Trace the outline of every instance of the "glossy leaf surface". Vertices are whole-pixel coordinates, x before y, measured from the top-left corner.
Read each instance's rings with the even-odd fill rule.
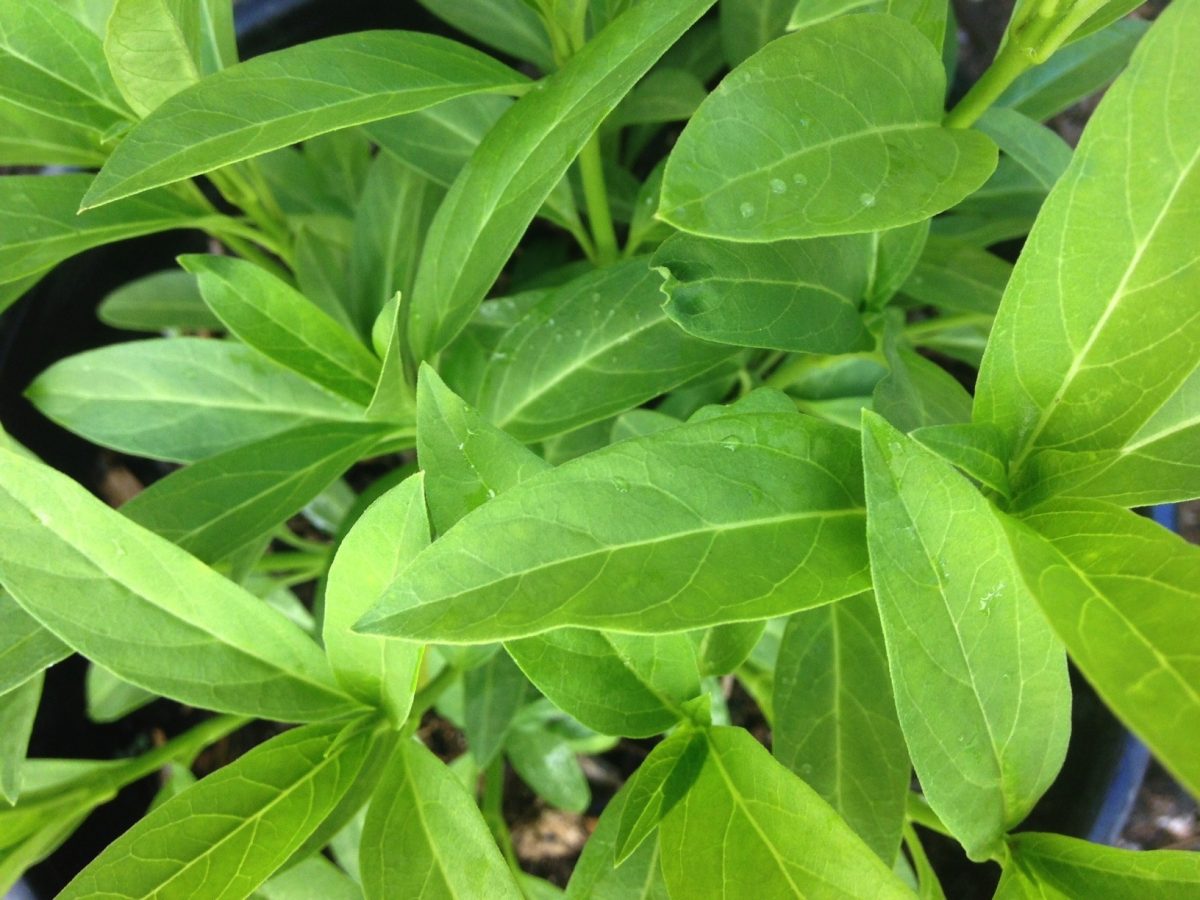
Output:
[[[121,894],[127,896],[185,896],[199,892],[214,898],[245,897],[269,877],[308,836],[348,790],[362,764],[371,736],[360,724],[351,736],[344,736],[345,723],[321,723],[283,733],[201,781],[148,814],[110,846],[66,887],[60,897],[79,898]]]
[[[1000,424],[1011,441],[1014,487],[1019,491],[1030,487],[1021,471],[1036,451],[1103,452],[1117,456],[1135,453],[1192,470],[1188,485],[1200,490],[1192,453],[1183,449],[1200,434],[1195,388],[1200,354],[1200,261],[1194,252],[1194,225],[1200,204],[1200,117],[1186,71],[1200,47],[1200,8],[1185,3],[1171,8],[1145,38],[1128,70],[1108,92],[1089,124],[1068,170],[1047,200],[1006,291],[980,375],[975,418]]]
[[[181,550],[113,512],[71,480],[42,465],[0,449],[0,531],[0,580],[23,608],[74,649],[133,684],[202,708],[297,721],[315,720],[348,711],[354,705],[334,685],[320,649],[277,612]]]
[[[871,250],[870,237],[860,236],[748,245],[716,241],[680,234],[668,239],[655,253],[652,264],[666,272],[667,314],[684,330],[700,338],[734,345],[804,352],[840,353],[868,349],[874,345],[858,311],[867,291]]]
[[[316,387],[236,342],[190,338],[131,342],[87,352],[56,363],[37,378],[26,393],[46,416],[95,442],[133,454],[183,462],[201,459],[313,421],[356,421],[362,419],[363,409]]]
[[[453,185],[430,227],[414,290],[412,342],[416,357],[424,359],[446,346],[469,321],[519,241],[521,234],[594,131],[657,59],[710,7],[715,0],[643,0],[591,41],[560,70],[515,104],[489,132]]]
[[[410,638],[466,643],[521,637],[564,626],[587,626],[641,633],[672,632],[755,618],[766,618],[858,593],[866,587],[862,542],[863,514],[853,432],[787,413],[724,417],[617,444],[533,478],[470,514],[406,569],[360,626]],[[760,563],[747,573],[737,562],[751,551]]]
[[[409,32],[379,31],[336,36],[260,56],[215,74],[166,100],[125,136],[82,201],[83,208],[95,207],[339,129],[410,112],[467,94],[520,92],[528,85],[524,77],[482,53],[442,37]]]
[[[780,642],[773,692],[774,725],[772,746],[775,757],[819,793],[886,864],[895,861],[912,771],[896,712],[884,642],[874,595],[867,593],[818,608],[793,614]]]
[[[1002,517],[967,481],[944,462],[873,415],[865,415],[863,435],[871,564],[900,723],[926,799],[973,859],[995,852],[1005,831],[1019,823],[1057,774],[1066,750],[1071,698],[1063,650],[1038,608],[1007,535]]]
[[[423,490],[423,476],[417,475],[407,479],[371,504],[341,541],[326,581],[323,627],[324,645],[335,675],[346,690],[366,702],[384,707],[396,723],[402,722],[411,706],[422,653],[420,646],[398,641],[388,641],[352,632],[350,627],[382,592],[399,571],[429,543],[430,537]]]
[[[659,216],[683,231],[729,240],[758,242],[874,231],[915,223],[950,207],[979,187],[995,168],[995,146],[981,134],[942,128],[945,75],[939,55],[917,29],[895,18],[877,15],[856,15],[829,20],[780,39],[760,51],[732,72],[697,111],[671,154],[664,179]]]
[[[673,896],[705,896],[720,884],[721,896],[792,897],[872,896],[882,898],[912,897],[905,886],[890,871],[811,788],[781,765],[747,731],[733,728],[716,728],[707,733],[708,750],[697,780],[660,826],[660,844],[664,877]],[[812,835],[822,835],[819,844],[813,842]]]
[[[473,898],[482,896],[518,900],[523,896],[470,794],[445,765],[424,746],[407,740],[401,742],[372,800],[363,829],[360,853],[363,886],[368,900],[385,900],[396,897],[429,898]]]

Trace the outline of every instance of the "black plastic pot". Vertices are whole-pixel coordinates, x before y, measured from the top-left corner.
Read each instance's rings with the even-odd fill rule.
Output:
[[[109,291],[139,276],[170,267],[176,254],[204,248],[202,235],[178,233],[135,240],[90,251],[59,266],[24,299],[0,317],[0,421],[11,434],[55,467],[96,491],[109,453],[46,421],[20,394],[31,380],[58,358],[134,337],[100,324],[93,311]],[[1147,751],[1114,718],[1080,678],[1075,678],[1072,742],[1062,774],[1029,818],[1026,827],[1069,834],[1104,843],[1114,843],[1126,820],[1150,758]],[[198,714],[161,700],[112,725],[97,725],[84,717],[83,661],[76,658],[50,669],[31,744],[32,755],[113,758],[140,752],[159,736],[176,734],[198,721]],[[381,4],[372,0],[242,0],[236,10],[239,40],[246,56],[314,38],[372,28],[403,28],[444,33],[446,27],[415,3]],[[53,896],[86,863],[141,816],[158,786],[153,777],[128,788],[115,801],[96,811],[61,849],[29,873],[24,896]],[[966,864],[956,846],[939,847],[935,837],[931,853],[947,866],[947,894],[957,897],[991,896],[980,868]],[[153,463],[123,457],[120,461],[148,481],[160,474]]]

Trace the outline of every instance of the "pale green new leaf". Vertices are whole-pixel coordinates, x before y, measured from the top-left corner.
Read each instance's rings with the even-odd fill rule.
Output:
[[[193,331],[223,331],[225,326],[204,303],[195,277],[189,273],[175,270],[167,270],[130,281],[106,296],[97,310],[98,318],[111,327],[134,331],[159,332],[170,330]]]
[[[1200,726],[1200,662],[1195,651],[1195,636],[1200,625],[1200,605],[1196,602],[1200,575],[1200,550],[1149,520],[1102,503],[1079,501],[1069,506],[1045,505],[1022,517],[1045,541],[1016,538],[1025,572],[1048,619],[1066,645],[1071,657],[1108,705],[1153,749],[1156,755],[1191,791],[1200,793],[1200,750],[1194,738]]]
[[[698,376],[736,353],[736,348],[695,338],[679,330],[662,307],[661,275],[652,270],[644,257],[581,276],[554,290],[532,307],[496,344],[476,395],[482,415],[526,443],[565,433],[629,410]]]
[[[1190,462],[1200,422],[1194,399],[1200,343],[1200,258],[1195,254],[1194,227],[1200,204],[1200,119],[1190,78],[1191,62],[1200,51],[1200,7],[1187,3],[1169,7],[1142,43],[1126,73],[1109,90],[1088,125],[1068,171],[1048,197],[1009,283],[980,373],[974,418],[999,424],[1011,441],[1011,471],[1017,491],[1030,489],[1022,470],[1036,451],[1107,452],[1119,457],[1152,446],[1146,455],[1161,461]]]
[[[323,640],[336,679],[348,692],[373,705],[382,706],[397,724],[403,722],[411,706],[423,649],[417,645],[353,633],[350,627],[383,591],[400,570],[431,541],[423,493],[424,477],[417,473],[386,493],[365,510],[340,544],[328,575],[324,596]]]
[[[72,651],[28,613],[7,593],[0,589],[0,694],[4,694],[18,687],[46,668],[69,656]]]
[[[370,403],[380,372],[380,361],[361,343],[333,319],[280,279],[253,263],[229,256],[185,255],[179,259],[182,266],[197,277],[201,293],[208,306],[241,341],[274,361],[328,390],[365,406]]]
[[[369,806],[360,844],[362,882],[367,900],[391,900],[395,898],[495,898],[499,900],[521,900],[522,895],[474,801],[450,770],[420,743],[402,740]]]
[[[350,788],[371,744],[371,731],[360,722],[349,726],[338,722],[315,724],[279,735],[191,787],[148,814],[97,857],[58,895],[65,900],[99,897],[203,896],[230,900],[247,896],[272,875],[330,812]]]
[[[788,31],[799,30],[837,16],[852,13],[883,11],[887,5],[887,0],[793,0],[794,7],[786,26]]]
[[[871,565],[901,727],[926,799],[973,860],[997,852],[1004,832],[1019,823],[1053,780],[1064,758],[1070,723],[1070,692],[1064,651],[1040,611],[1006,532],[1004,518],[952,467],[872,414],[865,414],[863,437]]]
[[[772,746],[775,757],[817,791],[886,864],[894,863],[899,847],[912,768],[896,714],[884,641],[874,595],[867,593],[791,616],[780,643],[773,690],[774,729]]]
[[[1010,490],[1007,474],[1007,460],[1004,436],[997,428],[979,423],[960,423],[923,426],[912,431],[910,436],[961,470],[967,475],[1003,496],[1008,496]]]
[[[399,31],[376,31],[329,37],[260,56],[212,75],[166,100],[124,137],[82,201],[82,208],[94,207],[343,128],[407,113],[472,93],[519,93],[527,88],[527,79],[485,54],[439,36]]]
[[[385,435],[383,427],[354,423],[318,423],[299,427],[205,459],[167,475],[128,501],[120,510],[130,520],[163,537],[206,563],[220,561],[288,520],[360,459],[369,456]]]
[[[100,210],[78,215],[79,202],[92,177],[84,174],[51,175],[14,175],[0,177],[0,208],[6,213],[0,219],[0,271],[5,282],[40,273],[62,261],[85,250],[123,239],[179,228],[201,228],[219,221],[219,216],[173,194],[159,191]]]
[[[195,461],[315,421],[361,421],[363,408],[331,394],[281,368],[245,346],[232,341],[189,338],[137,341],[90,351],[62,360],[41,374],[26,391],[30,399],[49,418],[99,444],[133,454],[183,462]]]
[[[858,312],[867,292],[872,256],[872,239],[868,235],[757,244],[737,244],[678,234],[668,239],[656,252],[651,264],[665,273],[666,312],[684,331],[701,338],[728,344],[801,352],[841,353],[869,349],[875,345]]]
[[[22,784],[22,768],[39,703],[42,695],[43,673],[39,672],[21,685],[0,694],[0,797],[10,804],[15,804],[19,797]]]
[[[958,203],[983,184],[997,164],[994,144],[980,133],[942,127],[945,74],[938,53],[916,28],[892,16],[867,14],[836,18],[791,34],[765,47],[730,74],[707,99],[685,129],[667,162],[659,216],[683,231],[728,240],[756,242],[878,231],[919,222]]]
[[[642,0],[587,44],[563,68],[543,81],[509,110],[489,132],[453,184],[430,229],[418,272],[414,293],[412,344],[417,358],[426,359],[447,345],[471,318],[508,259],[530,221],[597,128],[654,63],[712,4],[715,0]]]
[[[1137,897],[1147,900],[1190,900],[1200,891],[1200,859],[1193,853],[1175,850],[1140,851],[1104,846],[1060,835],[1031,832],[1015,835],[1008,840],[1013,860],[1006,868],[997,897],[1010,897],[1004,891],[1010,879],[1021,884],[1025,894],[1015,892],[1012,896],[1051,900],[1087,897],[1093,900],[1114,900]]]
[[[114,82],[132,109],[143,117],[167,99],[200,79],[199,55],[200,43],[200,3],[195,0],[116,0],[105,33],[104,50]]]
[[[101,142],[107,131],[131,116],[112,80],[99,36],[68,12],[58,0],[3,0],[0,4],[0,134],[0,164],[51,165],[98,165],[106,154]],[[4,202],[0,208],[11,209]]]
[[[768,618],[858,593],[867,588],[859,459],[852,431],[794,414],[749,414],[721,417],[610,446],[532,478],[471,513],[415,560],[359,625],[369,631],[451,643],[473,643],[527,636],[566,626],[593,627],[648,634],[689,630],[728,622]],[[748,553],[757,560],[751,572],[740,563]]]
[[[672,896],[686,897],[829,898],[844,897],[911,898],[911,893],[820,796],[775,760],[747,731],[739,728],[715,728],[705,734],[709,749],[697,781],[661,824],[659,841],[664,876]]]
[[[165,540],[128,521],[66,477],[44,466],[0,449],[0,580],[20,605],[69,646],[133,684],[202,708],[294,721],[321,719],[351,710],[354,704],[335,687],[321,650],[292,624],[248,593]]]
[[[751,654],[764,634],[767,624],[766,619],[746,622],[729,623],[690,633],[690,637],[694,643],[699,671],[702,676],[719,676],[733,673]]]

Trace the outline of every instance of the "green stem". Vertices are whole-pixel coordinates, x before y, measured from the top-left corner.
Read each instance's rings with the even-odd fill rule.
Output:
[[[272,534],[278,540],[298,550],[327,555],[330,548],[328,544],[303,538],[295,534],[285,525],[276,529]]]
[[[910,792],[907,799],[906,814],[908,820],[944,836],[954,838],[948,828],[944,825],[923,796],[914,792]]]
[[[304,551],[272,554],[261,558],[254,563],[251,570],[259,572],[303,571],[307,572],[316,571],[323,571],[329,560],[328,548],[322,552]]]
[[[209,231],[223,243],[243,258],[254,263],[291,286],[295,286],[295,280],[291,272],[258,248],[255,243],[272,253],[278,248],[266,235],[245,227],[235,219],[227,217],[210,226]]]
[[[993,315],[982,313],[969,313],[951,316],[939,316],[905,326],[904,333],[910,339],[919,339],[951,330],[972,325],[978,325],[989,326],[995,320]]]
[[[152,774],[173,761],[190,765],[202,750],[252,721],[249,717],[219,715],[202,722],[183,734],[127,762],[117,776],[117,785],[126,785]]]
[[[906,822],[903,827],[902,832],[905,845],[909,850],[921,889],[921,896],[925,897],[945,899],[935,872],[926,854],[919,838],[911,823]]]
[[[1028,52],[1013,40],[1003,46],[990,66],[968,92],[946,116],[944,123],[947,127],[963,129],[970,127],[984,114],[1016,79],[1036,63]]]
[[[505,769],[505,758],[501,752],[485,771],[485,784],[483,801],[481,806],[484,819],[487,823],[514,874],[520,874],[521,870],[513,847],[509,830],[503,816],[503,800]]]
[[[588,214],[598,264],[602,266],[611,265],[619,260],[620,254],[608,198],[598,134],[593,136],[580,154],[579,162]]]

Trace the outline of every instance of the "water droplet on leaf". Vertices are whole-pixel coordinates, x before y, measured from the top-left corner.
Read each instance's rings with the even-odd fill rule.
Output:
[[[861,194],[859,199],[862,206],[869,208],[876,206],[876,198],[874,194],[866,193]]]
[[[740,213],[743,218],[749,218],[755,214],[755,206],[751,203],[747,202],[743,202],[739,208]]]
[[[788,188],[786,184],[781,178],[775,178],[771,180],[770,185],[772,192],[778,195],[785,194]]]

